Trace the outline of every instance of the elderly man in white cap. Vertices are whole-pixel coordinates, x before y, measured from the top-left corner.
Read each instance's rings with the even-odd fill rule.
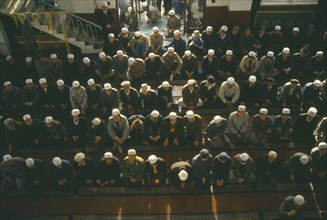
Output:
[[[288,158],[283,167],[284,168],[284,172],[287,176],[286,180],[290,181],[292,183],[305,184],[309,183],[310,179],[311,171],[311,160],[312,160],[310,156],[304,153],[300,152],[296,152]]]
[[[121,165],[119,159],[116,157],[110,152],[105,152],[98,165],[96,175],[96,184],[101,187],[120,186],[122,181],[121,180]]]
[[[118,39],[116,38],[114,33],[109,33],[107,37],[108,38],[105,38],[103,46],[103,52],[109,57],[111,57],[115,55],[117,51],[122,49],[120,43]],[[104,61],[104,58],[103,59]]]
[[[268,114],[268,109],[264,108],[260,108],[259,113],[253,116],[251,124],[252,124],[251,130],[251,134],[250,138],[251,144],[253,144],[256,146],[261,146],[267,144],[268,132],[271,128],[272,124],[272,119]]]
[[[105,121],[97,117],[94,117],[89,124],[87,134],[88,141],[87,146],[96,149],[100,149],[100,150],[109,146],[113,144],[109,142],[109,135],[107,129],[107,125]]]
[[[304,44],[305,46],[305,41],[304,37],[300,33],[300,28],[298,27],[293,27],[293,29],[287,33],[285,35],[285,44],[289,46],[290,50],[294,52],[300,51],[303,46]]]
[[[324,52],[322,51],[317,51],[315,55],[311,57],[307,65],[309,66],[307,67],[309,72],[308,73],[309,75],[314,77],[314,79],[324,80],[326,77],[326,60],[324,57]]]
[[[249,183],[253,183],[256,181],[256,177],[254,173],[252,172],[253,166],[253,160],[249,155],[248,153],[244,152],[242,153],[236,154],[234,157],[232,168],[232,173],[230,177],[230,182],[235,183],[242,184]]]
[[[144,115],[148,115],[151,111],[156,109],[158,105],[157,100],[157,95],[156,91],[151,88],[151,86],[146,83],[142,83],[141,86],[139,96],[140,113]]]
[[[70,108],[71,110],[70,95],[70,87],[67,85],[65,83],[62,79],[60,79],[56,81],[57,86],[55,89],[55,95],[56,99],[55,100],[57,113],[58,112],[65,114],[69,114]]]
[[[22,111],[26,112],[27,113],[31,113],[37,111],[37,102],[39,94],[39,89],[37,85],[35,85],[32,79],[26,79],[25,82],[26,85],[23,88],[21,94],[21,100],[23,107]]]
[[[240,104],[248,106],[250,108],[259,108],[260,106],[260,101],[262,100],[260,92],[260,83],[257,82],[257,77],[253,75],[250,75],[247,81],[245,81],[241,88],[239,103],[240,101]]]
[[[122,168],[122,174],[124,179],[124,183],[126,187],[131,187],[136,189],[140,188],[142,184],[142,180],[145,174],[145,162],[143,158],[139,156],[136,155],[136,150],[134,149],[129,149],[127,153],[127,156],[123,159]]]
[[[248,54],[243,57],[240,63],[239,68],[238,77],[242,80],[246,80],[251,75],[255,75],[256,77],[259,73],[259,70],[260,66],[259,61],[255,52],[253,51],[249,51]]]
[[[221,152],[214,158],[214,162],[213,179],[213,187],[215,188],[219,187],[218,188],[226,186],[228,181],[231,167],[232,161],[231,157],[225,152]]]
[[[21,122],[17,121],[16,121],[12,118],[6,118],[3,122],[5,126],[4,131],[3,129],[4,144],[6,148],[6,152],[8,149],[9,153],[12,153],[19,149],[22,149],[25,145],[26,144],[24,140],[24,127]]]
[[[181,20],[176,14],[174,10],[170,10],[168,13],[167,24],[166,22],[167,33],[166,37],[170,38],[173,37],[175,29],[176,30],[180,30],[181,26]]]
[[[6,191],[10,189],[15,188],[21,189],[25,187],[26,176],[25,171],[25,159],[24,159],[20,157],[13,157],[9,154],[5,154],[3,157],[3,161],[0,164],[0,168],[3,179],[1,183],[1,191]]]
[[[239,85],[235,82],[235,78],[233,77],[228,77],[227,80],[222,83],[219,89],[218,94],[219,97],[218,104],[221,107],[231,107],[235,105],[238,100],[240,96],[240,89]]]
[[[153,154],[149,156],[145,162],[145,175],[144,179],[145,183],[145,186],[149,189],[152,187],[160,186],[164,186],[166,185],[167,177],[167,168],[166,163],[164,159]]]
[[[260,60],[260,66],[259,77],[263,80],[270,77],[276,78],[279,73],[279,70],[276,69],[276,63],[275,59],[274,52],[270,51],[268,51],[266,55],[262,56]]]
[[[142,34],[140,31],[136,31],[133,38],[131,39],[130,44],[133,55],[133,56],[137,57],[142,58],[146,57],[146,53],[148,52],[149,48],[149,41],[146,35]]]
[[[57,80],[62,78],[64,77],[63,70],[63,61],[58,58],[57,54],[54,53],[50,55],[50,63],[51,61],[50,70],[50,74],[52,75],[53,79],[48,81],[49,85],[53,86],[55,85]]]
[[[155,54],[163,54],[163,40],[164,36],[159,32],[159,28],[156,26],[152,28],[152,33],[150,35],[150,50]]]
[[[68,138],[69,147],[75,147],[80,149],[84,149],[87,139],[87,132],[88,126],[86,118],[80,115],[81,114],[79,109],[72,109],[71,114],[71,118],[68,120],[67,125],[67,140]]]
[[[118,35],[118,39],[121,45],[122,49],[125,53],[130,55],[132,54],[130,46],[130,40],[131,40],[133,36],[131,32],[129,31],[135,31],[138,29],[136,28],[135,30],[131,30],[131,28],[124,27],[121,29],[121,33]]]
[[[189,79],[199,79],[199,75],[197,61],[197,56],[193,54],[190,50],[186,50],[183,57],[182,58],[183,65],[182,72],[184,78]]]
[[[53,114],[56,110],[56,99],[55,94],[56,96],[55,89],[51,86],[50,86],[45,78],[40,78],[39,81],[39,85],[38,104],[38,109],[39,113],[41,116],[45,116],[48,114]]]
[[[27,147],[34,149],[38,148],[43,146],[44,142],[44,135],[46,132],[44,125],[43,125],[41,120],[32,118],[30,114],[26,114],[21,118],[23,118],[24,124],[23,129],[25,138],[23,139],[26,146]]]
[[[257,178],[257,182],[261,184],[274,184],[279,183],[277,182],[281,180],[282,174],[281,176],[282,166],[282,161],[275,151],[269,151],[267,154],[260,156],[257,160],[255,173]]]
[[[218,73],[219,79],[225,80],[229,77],[235,76],[237,68],[238,67],[237,60],[232,50],[226,50],[226,51],[225,55],[221,56],[220,61],[218,67]]]
[[[100,93],[100,101],[102,108],[102,113],[103,113],[105,117],[109,117],[113,108],[117,108],[119,103],[119,98],[117,89],[112,87],[113,86],[109,83],[105,83],[103,88]]]
[[[228,49],[230,42],[230,38],[228,34],[227,35],[228,29],[229,28],[225,25],[222,25],[219,30],[218,32],[217,30],[217,35],[216,48],[211,48],[214,49],[215,49],[217,53],[217,57],[221,57],[226,51],[226,49]]]
[[[199,87],[195,79],[189,79],[187,82],[187,84],[183,86],[182,93],[182,99],[181,97],[178,101],[178,105],[188,109],[193,110],[196,108],[200,107],[203,105],[203,101],[200,98],[200,94]]]
[[[118,50],[114,56],[113,57],[114,70],[115,72],[114,82],[119,83],[120,83],[125,80],[127,80],[128,75],[127,74],[129,66],[128,61],[128,56],[124,54],[125,53],[121,50]]]
[[[295,196],[287,196],[283,201],[280,206],[278,210],[280,218],[281,219],[303,219],[303,214],[307,203],[302,195],[297,195]]]
[[[324,110],[323,107],[324,106],[323,101],[323,95],[321,92],[323,83],[319,80],[313,80],[315,81],[306,83],[302,89],[303,95],[303,107],[304,111],[310,108],[311,107],[315,107],[319,110]]]
[[[72,182],[75,174],[74,169],[70,162],[68,160],[62,159],[59,157],[54,157],[50,163],[49,167],[49,171],[51,182],[52,189],[58,192],[62,192],[69,193],[72,188]]]
[[[165,117],[164,122],[164,127],[163,146],[166,148],[170,146],[179,147],[184,136],[183,119],[182,117],[177,115],[176,112],[170,112],[168,116]]]
[[[291,76],[292,78],[296,78],[302,81],[303,82],[305,82],[314,78],[308,74],[307,67],[308,69],[307,64],[309,61],[309,51],[310,53],[308,46],[303,46],[301,50],[299,51],[292,51],[294,52],[291,57],[292,59],[292,65]]]
[[[173,47],[176,53],[181,57],[183,56],[186,49],[186,41],[182,38],[180,30],[176,30],[173,32],[174,36],[173,40],[168,46],[164,46],[168,48],[170,47]]]
[[[215,53],[214,49],[209,49],[206,56],[203,57],[202,62],[202,74],[208,77],[208,76],[212,76],[217,77],[218,59],[216,55],[215,57]]]
[[[96,16],[98,24],[100,25],[102,29],[103,36],[104,40],[110,32],[111,34],[115,29],[115,18],[113,13],[108,7],[108,3],[105,1],[104,0],[101,4],[101,9],[96,10]]]
[[[45,57],[44,54],[38,54],[36,57],[35,65],[38,76],[42,78],[42,77],[46,78],[49,82],[55,82],[54,76],[53,76],[49,73],[51,73],[52,66],[51,68],[52,63],[51,63],[50,59]]]
[[[45,142],[45,148],[56,149],[65,149],[66,147],[66,139],[67,141],[66,135],[66,131],[60,121],[56,120],[54,120],[52,116],[47,116],[43,122],[46,132],[44,136]]]
[[[202,134],[203,124],[202,119],[200,115],[196,114],[191,110],[188,110],[183,118],[184,127],[185,131],[185,133],[182,143],[188,146],[200,147],[202,140]]]
[[[149,6],[147,2],[142,2],[141,5],[142,9],[139,12],[139,14],[143,14],[141,13],[146,12],[147,19],[147,23],[154,24],[159,20],[161,19],[161,13],[158,9],[157,7],[150,5]]]
[[[228,123],[226,119],[218,115],[216,115],[211,121],[208,125],[203,132],[203,139],[202,144],[206,146],[215,148],[219,148],[225,145],[230,146],[228,147],[233,147],[231,142],[227,135],[226,136],[227,131],[227,127]]]
[[[191,38],[188,40],[187,47],[196,57],[200,57],[203,56],[204,48],[204,43],[201,37],[202,37],[200,31],[198,30],[194,30]]]
[[[145,64],[143,60],[144,59],[131,57],[128,59],[129,67],[128,73],[129,81],[134,85],[140,85],[144,77],[145,71]]]
[[[163,67],[163,61],[160,55],[159,55],[152,52],[150,53],[149,53],[147,58],[145,60],[145,74],[147,79],[152,80],[161,80],[163,77],[162,69]]]
[[[87,95],[88,107],[87,114],[92,116],[95,115],[99,115],[101,112],[102,108],[100,100],[100,93],[102,89],[102,86],[94,82],[96,81],[92,78],[87,81],[87,84],[86,91]]]
[[[146,116],[144,129],[145,139],[151,145],[159,145],[161,146],[163,135],[164,130],[163,129],[163,121],[164,119],[162,115],[157,110],[153,110],[151,113]]]
[[[319,122],[319,119],[317,115],[318,111],[315,107],[310,107],[306,113],[301,113],[294,124],[293,129],[294,127],[294,140],[297,142],[305,143],[309,145],[311,145],[315,143],[315,141],[313,133],[316,127]]]
[[[12,117],[20,111],[19,106],[20,108],[21,102],[21,89],[13,85],[11,81],[5,81],[3,84],[4,88],[2,91],[2,113],[4,117]]]
[[[157,90],[158,94],[158,107],[161,109],[171,109],[175,107],[177,108],[177,100],[174,100],[172,96],[172,94],[173,86],[168,83],[170,82],[166,81],[164,81],[158,86]]]
[[[275,120],[274,120],[272,128],[272,132],[276,141],[285,142],[291,142],[291,136],[293,133],[292,117],[290,115],[291,111],[287,108],[283,108],[281,114],[276,116]]]
[[[205,30],[202,33],[202,39],[204,43],[204,47],[205,53],[210,49],[215,49],[217,44],[216,39],[217,35],[216,34],[213,30],[213,27],[211,26],[207,26]]]
[[[137,114],[130,116],[128,119],[130,127],[129,126],[130,132],[130,143],[133,145],[146,145],[150,144],[146,141],[145,131],[144,133],[145,121],[145,117],[141,114]]]
[[[277,52],[281,51],[282,47],[284,44],[284,36],[282,32],[281,31],[282,29],[280,25],[276,25],[273,31],[272,31],[268,34],[269,38],[269,47],[273,49],[271,50],[276,53],[279,53]]]
[[[278,81],[285,82],[290,79],[291,76],[290,76],[292,68],[292,59],[290,53],[290,49],[287,47],[285,47],[279,51],[278,50],[275,54],[279,53],[276,57],[276,68],[278,69],[279,73],[278,77]]]
[[[129,81],[124,81],[120,84],[122,88],[119,91],[119,97],[122,104],[122,113],[128,117],[135,114],[139,111],[139,94],[137,90],[133,87],[131,87],[131,82]]]
[[[298,79],[291,79],[290,81],[284,84],[280,92],[280,98],[282,103],[282,107],[285,108],[290,108],[293,110],[301,111],[301,110],[303,107],[303,95],[302,88]]]
[[[115,108],[112,111],[112,116],[109,117],[108,122],[108,132],[111,138],[114,142],[113,150],[119,149],[118,150],[121,154],[123,151],[123,147],[124,143],[128,140],[130,134],[129,133],[129,127],[128,120],[125,115],[121,114],[119,109]]]
[[[104,52],[100,52],[98,56],[99,56],[97,64],[98,64],[96,71],[101,77],[102,81],[100,82],[110,82],[108,81],[113,80],[114,75],[115,76],[113,60],[112,59],[113,56],[116,55],[116,51],[120,49],[119,47],[118,49],[114,49],[112,54],[109,54],[108,51]]]
[[[26,167],[25,171],[26,175],[26,187],[31,193],[32,198],[36,199],[40,198],[46,189],[47,187],[48,174],[46,170],[44,162],[42,160],[33,158],[27,158],[25,161]]]
[[[30,78],[34,80],[35,81],[39,78],[38,71],[37,73],[35,65],[35,61],[36,60],[32,59],[33,58],[29,56],[25,58],[25,62],[21,65],[23,65],[22,68],[24,71],[24,75],[25,79],[28,78]]]
[[[92,59],[91,59],[88,57],[84,57],[83,60],[83,62],[81,66],[80,75],[81,81],[84,86],[84,81],[85,83],[88,79],[93,78],[97,83],[102,81],[101,77],[97,72],[97,64],[96,60]]]
[[[318,147],[315,147],[311,150],[312,166],[311,178],[313,182],[317,183],[322,185],[326,183],[327,175],[327,168],[326,164],[327,158],[327,146],[326,142],[320,142],[318,145]]]
[[[239,105],[237,111],[232,112],[229,117],[228,122],[228,129],[231,140],[233,144],[238,146],[238,147],[247,145],[249,143],[248,136],[248,135],[249,114],[246,110],[246,106],[242,105]]]
[[[70,102],[73,109],[80,109],[82,114],[85,115],[87,112],[88,104],[88,100],[87,93],[85,87],[80,85],[79,81],[73,81],[72,86],[70,89]]]
[[[217,86],[215,77],[211,76],[210,76],[205,80],[201,81],[201,82],[199,86],[200,98],[203,102],[203,108],[213,108],[217,107],[216,92],[217,94]]]
[[[319,123],[318,124],[314,131],[314,134],[313,132],[315,139],[315,141],[319,143],[320,142],[326,142],[327,140],[327,117],[323,117]]]
[[[73,81],[78,80],[80,80],[80,67],[81,63],[77,60],[75,59],[75,55],[70,53],[71,54],[67,54],[67,59],[64,63],[63,65],[64,75],[65,79],[64,77],[65,82],[67,85],[71,85]]]
[[[173,80],[182,79],[182,76],[180,72],[182,69],[183,63],[179,55],[176,53],[174,48],[169,46],[167,51],[162,57],[164,63],[163,67],[164,67],[165,74],[165,78],[170,80],[172,81]]]
[[[184,190],[190,188],[193,180],[193,173],[191,164],[187,161],[179,161],[174,163],[170,166],[169,179],[170,184],[180,189],[180,190]]]

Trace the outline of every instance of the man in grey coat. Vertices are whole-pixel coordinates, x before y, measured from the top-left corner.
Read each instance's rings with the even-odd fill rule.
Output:
[[[70,89],[70,99],[71,105],[73,109],[80,109],[82,114],[85,115],[87,111],[88,103],[88,98],[87,93],[85,87],[81,86],[79,82],[77,81],[73,81],[72,86]]]
[[[245,153],[238,154],[234,156],[234,159],[232,167],[234,172],[233,175],[231,175],[230,181],[236,183],[240,184],[249,183],[253,183],[256,181],[256,177],[252,171],[253,161],[253,160],[248,154],[244,152]]]
[[[228,120],[228,128],[230,133],[230,137],[233,144],[236,145],[246,145],[247,143],[247,135],[249,119],[249,115],[246,111],[246,107],[243,105],[238,105],[238,110],[231,113]]]
[[[122,50],[118,50],[115,56],[114,55],[112,59],[113,61],[113,67],[115,72],[114,81],[116,83],[120,83],[125,80],[127,80],[128,64],[128,56],[124,54]]]
[[[3,160],[0,165],[1,173],[3,177],[3,180],[1,184],[1,191],[5,191],[11,188],[16,188],[21,189],[24,187],[25,181],[25,159],[24,159],[20,157],[13,157],[9,154],[7,154],[3,156]]]
[[[214,160],[212,156],[207,149],[203,148],[200,152],[200,153],[193,157],[192,162],[194,181],[196,188],[200,190],[209,190],[211,185],[212,185],[212,174],[214,167]]]

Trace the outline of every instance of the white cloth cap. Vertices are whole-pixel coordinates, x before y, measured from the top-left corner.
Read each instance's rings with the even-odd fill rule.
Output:
[[[148,57],[151,58],[155,57],[155,54],[151,52],[152,53],[149,53]]]
[[[248,154],[244,152],[245,153],[243,153],[240,155],[240,159],[244,162],[245,162],[249,159],[249,155]]]
[[[302,195],[298,195],[294,197],[294,200],[295,204],[299,205],[299,206],[303,205],[305,201],[303,196]]]
[[[108,158],[106,159],[110,158],[113,158],[113,154],[111,152],[107,152],[105,153],[104,154],[104,158]]]
[[[315,117],[318,111],[317,110],[315,107],[310,107],[308,110],[307,114],[312,117]]]
[[[188,110],[186,113],[186,117],[190,119],[193,118],[194,118],[194,112],[192,110]]]
[[[26,57],[25,60],[27,62],[31,62],[32,60],[32,58],[30,57]]]
[[[288,108],[283,108],[282,110],[282,114],[284,114],[289,115],[290,113],[290,109]]]
[[[220,123],[221,122],[223,118],[221,116],[217,115],[216,115],[213,120],[214,120],[215,123]]]
[[[273,56],[274,58],[274,52],[270,51],[268,51],[267,54],[267,56],[272,58]]]
[[[286,48],[283,48],[282,52],[286,54],[289,54],[290,53],[290,49],[288,47],[284,47]]]
[[[31,79],[26,79],[25,82],[27,84],[33,83],[33,80]]]
[[[3,157],[4,162],[5,161],[8,161],[12,159],[12,156],[9,154],[5,154]]]
[[[7,62],[11,60],[13,57],[10,55],[9,54],[6,58],[6,60]]]
[[[281,26],[277,25],[275,26],[275,30],[279,30],[280,31],[281,30]]]
[[[135,34],[136,37],[140,37],[141,34],[140,31],[136,31]]]
[[[47,81],[46,78],[42,78],[40,79],[39,80],[39,84],[43,84],[48,82]]]
[[[153,33],[154,32],[158,32],[159,30],[159,28],[155,26],[155,27],[152,28]]]
[[[76,88],[80,86],[80,83],[78,81],[73,81],[72,86],[72,87]]]
[[[141,3],[142,8],[147,7],[148,6],[147,2],[142,2],[142,5]]]
[[[58,157],[54,157],[52,162],[54,162],[52,163],[56,166],[58,166],[62,164],[62,160]]]
[[[209,55],[213,56],[215,53],[216,52],[212,49],[209,49],[208,51],[208,55]]]
[[[92,121],[92,125],[93,124],[97,126],[100,125],[101,121],[100,119],[96,117],[96,119],[95,117]]]
[[[88,80],[87,83],[89,86],[92,85],[96,84],[95,83],[94,78],[93,80],[92,78]]]
[[[122,50],[118,50],[116,53],[116,54],[121,56],[122,54],[123,56],[123,51]]]
[[[112,108],[112,115],[115,116],[119,115],[120,114],[120,110],[118,108],[114,108],[113,110]]]
[[[127,10],[130,14],[133,10],[133,9],[130,5],[127,9]]]
[[[231,50],[227,50],[226,53],[226,55],[233,55],[233,51]]]
[[[295,27],[294,26],[293,31],[298,32],[301,30],[297,27]]]
[[[58,79],[60,80],[57,80],[56,84],[58,85],[56,86],[63,86],[64,85],[64,81],[62,79]]]
[[[168,52],[174,52],[174,48],[172,47],[168,47]]]
[[[105,1],[103,1],[101,5],[101,6],[106,7],[108,6],[108,3]]]
[[[319,80],[315,80],[313,83],[315,87],[319,87],[322,86],[322,82]]]
[[[190,56],[192,54],[190,50],[187,50],[184,52],[185,56]]]
[[[78,109],[72,109],[71,114],[72,116],[76,116],[80,114],[80,110]]]
[[[106,90],[110,90],[112,87],[110,83],[105,83],[104,86],[105,91]]]
[[[316,56],[323,56],[323,51],[317,51],[316,54]]]
[[[167,81],[163,81],[165,82],[162,82],[161,86],[162,84],[162,87],[166,87],[170,86],[169,82]]]
[[[47,116],[45,119],[45,123],[47,123],[48,124],[53,122],[53,117],[51,116]]]
[[[206,30],[208,31],[212,31],[213,29],[213,27],[211,26],[207,26]]]
[[[249,51],[248,56],[251,57],[256,57],[256,53],[253,51]]]
[[[67,59],[74,59],[74,55],[72,54],[68,54],[67,57]]]
[[[221,26],[220,30],[224,31],[225,32],[229,31],[228,30],[228,27],[226,25],[222,25],[224,26]]]
[[[277,158],[277,153],[274,151],[269,151],[268,155],[271,157],[276,158]]]
[[[132,57],[131,56],[128,60],[128,64],[131,65],[133,65],[135,61],[136,60]]]
[[[261,108],[259,111],[260,114],[263,114],[267,115],[268,113],[268,109],[264,108]]]
[[[101,58],[101,59],[105,57],[107,55],[103,52],[100,52],[99,54],[99,58]]]
[[[195,86],[197,84],[196,80],[192,79],[189,79],[187,82],[187,84],[193,86],[191,85]]]
[[[177,117],[177,116],[176,112],[170,112],[169,114],[169,118],[172,120],[176,119]]]
[[[151,85],[150,87],[147,83],[142,83],[141,86],[141,90],[139,91],[149,91],[151,89]]]
[[[86,64],[90,63],[90,59],[88,57],[84,57],[83,59],[83,63]]]
[[[174,32],[174,36],[180,35],[180,31],[179,30],[175,30]]]
[[[76,154],[74,157],[74,161],[79,162],[85,158],[85,154],[81,152],[77,153]]]
[[[309,161],[309,160],[308,156],[304,155],[300,157],[300,161],[302,165],[306,165]]]
[[[114,38],[115,37],[113,33],[109,33],[108,35],[108,39],[109,37]]]
[[[175,15],[175,11],[174,10],[170,10],[168,13],[169,15],[174,16]]]
[[[127,86],[131,85],[130,84],[130,81],[123,81],[121,84],[122,87]]]
[[[326,142],[320,142],[318,146],[319,149],[326,149],[327,147],[327,146]]]
[[[128,155],[136,155],[136,150],[134,149],[129,149],[128,151]]]
[[[124,26],[121,30],[121,32],[125,34],[126,33],[128,33],[128,29],[125,27]],[[131,8],[131,7],[130,6],[130,8]]]
[[[10,81],[6,81],[5,83],[4,81],[4,85],[5,87],[9,85],[13,85],[12,84]]]
[[[34,159],[30,158],[27,158],[25,162],[27,166],[27,167],[31,167],[34,166],[35,162]]]
[[[257,79],[256,80],[256,76],[252,75],[248,77],[250,78],[249,79],[248,78],[249,82],[255,83]]]
[[[151,113],[151,117],[152,116],[156,118],[159,117],[160,114],[159,113],[157,110],[153,110]]]
[[[150,164],[153,165],[157,163],[157,157],[154,155],[150,155],[148,158]]]
[[[178,174],[180,180],[182,181],[186,181],[188,177],[188,175],[187,171],[183,170],[181,170]]]
[[[25,114],[23,117],[23,119],[24,121],[32,118],[31,117],[29,114]]]
[[[230,85],[235,83],[235,78],[233,77],[228,77],[227,81],[228,85],[229,83]]]
[[[242,112],[246,111],[246,106],[242,105],[239,105],[238,107],[238,111],[242,111]]]
[[[57,59],[57,54],[51,54],[50,57],[52,59]]]

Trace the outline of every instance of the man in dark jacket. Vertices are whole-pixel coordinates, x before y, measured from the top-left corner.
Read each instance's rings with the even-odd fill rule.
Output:
[[[102,158],[101,159],[97,168],[97,180],[96,182],[98,186],[103,187],[116,186],[120,186],[121,182],[121,165],[119,159],[116,157],[110,152],[106,152]]]
[[[221,152],[214,158],[214,162],[213,179],[213,186],[216,187],[222,187],[226,186],[229,177],[231,166],[232,161],[229,155],[225,152]]]
[[[49,171],[50,173],[52,186],[55,191],[68,193],[71,189],[74,175],[74,170],[71,164],[68,160],[62,160],[58,157],[54,157],[50,164]]]
[[[25,162],[26,164],[26,172],[25,170],[26,176],[26,186],[32,195],[33,196],[31,197],[36,199],[40,197],[46,189],[47,185],[47,173],[43,161],[39,159],[27,158]]]
[[[200,190],[209,190],[212,183],[212,174],[214,167],[214,160],[212,156],[207,149],[203,148],[200,152],[200,153],[193,157],[192,161],[192,165],[194,178],[195,187]]]
[[[271,151],[267,154],[259,157],[257,161],[256,167],[256,171],[255,173],[257,177],[257,181],[260,183],[267,184],[273,184],[277,183],[278,180],[280,180],[281,174],[280,176],[281,170],[281,164],[282,166],[281,160],[277,155],[276,151]]]
[[[164,159],[160,157],[158,157],[154,155],[150,155],[146,161],[145,164],[145,183],[147,187],[160,186],[164,186],[166,185],[167,171],[166,163]]]

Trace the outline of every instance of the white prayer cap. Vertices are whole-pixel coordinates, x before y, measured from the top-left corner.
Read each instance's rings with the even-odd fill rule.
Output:
[[[151,85],[150,87],[147,83],[142,83],[141,86],[141,91],[148,91],[151,89]]]
[[[209,49],[208,51],[208,55],[209,55],[213,56],[215,53],[216,52],[212,49]]]
[[[316,87],[320,87],[322,84],[323,83],[319,80],[315,80],[313,83],[314,86]]]
[[[78,109],[72,109],[71,114],[72,116],[76,116],[80,114],[80,110]]]
[[[127,10],[130,14],[133,10],[133,9],[130,5],[127,9]]]
[[[58,166],[62,164],[62,160],[58,157],[54,157],[52,162],[54,162],[52,163],[56,166]]]
[[[162,87],[169,87],[170,85],[168,81],[163,81],[162,83]]]
[[[106,90],[110,90],[112,87],[110,83],[105,83],[104,86],[105,91]]]
[[[248,154],[244,152],[245,153],[243,153],[240,155],[240,159],[244,162],[245,162],[249,159],[249,155]]]
[[[103,52],[100,52],[99,54],[99,58],[101,58],[101,59],[105,57],[107,55]]]
[[[83,63],[86,64],[90,63],[90,59],[88,57],[84,57],[83,59]]]
[[[226,55],[233,55],[233,51],[231,50],[227,50],[226,53]]]
[[[51,54],[50,57],[52,59],[57,59],[57,54]]]
[[[112,115],[115,116],[119,115],[120,114],[120,110],[118,108],[114,108],[113,110],[112,108]]]
[[[248,78],[249,82],[254,83],[255,83],[257,79],[256,80],[256,76],[253,75],[249,76],[249,80]]]
[[[206,30],[208,31],[212,31],[213,29],[213,27],[211,26],[207,26]]]
[[[116,53],[116,54],[121,56],[122,54],[123,56],[123,51],[122,50],[118,50]]]
[[[27,62],[31,62],[32,60],[32,58],[30,57],[26,57],[25,60]]]
[[[4,83],[5,88],[7,86],[11,85],[13,84],[9,81],[7,81],[5,82]]]
[[[13,57],[10,55],[9,54],[6,58],[6,60],[7,62],[11,60]]]
[[[150,164],[153,165],[157,163],[157,157],[154,155],[150,155],[148,158]]]
[[[293,31],[298,32],[301,30],[297,27],[295,27],[294,26]]]
[[[108,158],[106,159],[110,158],[113,158],[113,154],[111,152],[107,152],[105,153],[104,154],[104,158]]]
[[[227,83],[230,84],[230,85],[235,83],[235,78],[233,77],[228,77],[227,79]]]
[[[188,85],[195,86],[197,84],[196,80],[192,79],[189,79],[187,82]]]
[[[128,60],[128,64],[131,65],[133,65],[135,61],[136,60],[132,57],[131,56]]]
[[[136,31],[135,34],[136,37],[140,37],[141,34],[140,31]]]
[[[12,159],[12,156],[9,154],[5,154],[3,157],[4,162],[5,161],[8,161]]]
[[[160,114],[159,113],[157,110],[153,110],[151,113],[151,117],[152,116],[156,118],[159,117]]]
[[[128,155],[136,155],[136,150],[134,149],[129,149],[128,151]]]
[[[282,110],[282,114],[289,115],[290,113],[290,109],[288,108],[283,108]]]
[[[310,107],[308,110],[307,114],[312,117],[315,117],[318,111],[317,110],[315,107]]]
[[[174,32],[174,36],[180,35],[180,31],[179,30],[175,30]]]
[[[72,87],[76,88],[80,86],[80,85],[79,81],[73,81],[72,86]]]
[[[95,117],[92,121],[92,125],[93,124],[97,126],[100,125],[101,121],[100,119],[96,117],[96,119]]]
[[[309,161],[309,160],[308,156],[304,155],[300,157],[300,161],[302,165],[306,165]]]
[[[275,30],[279,30],[280,31],[281,30],[281,26],[277,25],[275,26]]]
[[[127,86],[131,85],[130,84],[130,81],[123,81],[121,84],[122,87]]]
[[[45,123],[47,123],[48,124],[53,122],[53,117],[51,116],[47,116],[45,119]]]
[[[254,57],[252,58],[256,57],[256,53],[253,51],[249,51],[248,56],[250,57]]]
[[[23,119],[24,121],[32,118],[31,117],[29,114],[25,114],[23,117]]]
[[[27,84],[33,83],[33,80],[31,79],[26,79],[25,82]]]
[[[274,58],[274,52],[270,51],[268,51],[267,54],[267,56],[272,58],[273,56]]]
[[[180,180],[182,181],[186,181],[188,177],[188,175],[187,171],[183,170],[181,170],[178,174]]]
[[[39,84],[43,84],[48,82],[47,81],[46,78],[42,78],[40,79],[39,80]]]
[[[221,122],[223,118],[221,116],[217,115],[216,115],[213,120],[214,120],[214,122],[218,124],[219,123]]]
[[[4,120],[4,123],[6,126],[10,124],[14,123],[15,120],[12,118],[8,118]]]
[[[242,105],[239,105],[238,107],[238,111],[242,111],[242,112],[246,111],[246,106]]]
[[[271,157],[276,158],[277,158],[277,153],[274,151],[269,151],[268,155]]]
[[[282,52],[286,54],[289,54],[290,53],[290,49],[288,47],[284,47],[286,48],[283,48]]]
[[[95,83],[94,78],[93,80],[92,78],[88,80],[87,83],[89,86],[92,85],[96,84]]]
[[[85,154],[81,152],[77,153],[76,154],[74,157],[74,161],[78,162],[82,161],[85,157]]]
[[[56,86],[63,86],[64,85],[64,81],[62,79],[58,79],[60,80],[57,80],[56,84],[58,85]]]
[[[172,47],[168,47],[168,52],[174,52],[174,48]]]
[[[169,114],[169,118],[172,120],[176,119],[177,117],[177,116],[176,112],[170,112]]]
[[[174,16],[175,15],[175,11],[174,10],[170,10],[168,13],[169,15]]]
[[[268,109],[264,108],[261,108],[259,111],[260,114],[263,114],[267,115],[268,113]]]
[[[299,205],[299,206],[303,205],[305,201],[303,196],[302,195],[298,195],[294,197],[294,200],[295,204]]]
[[[148,57],[151,58],[155,57],[155,54],[151,52],[152,53],[149,53]]]
[[[35,162],[34,159],[30,158],[27,158],[25,162],[27,166],[27,167],[31,167],[34,166]]]
[[[316,56],[323,56],[323,51],[317,51],[316,54]]]
[[[220,30],[224,31],[225,32],[229,31],[228,30],[228,27],[226,25],[222,25],[224,26],[221,26]]]
[[[128,33],[128,29],[125,27],[124,26],[121,30],[122,33]]]
[[[190,119],[194,118],[194,112],[192,110],[188,110],[186,113],[186,117]]]
[[[159,28],[155,26],[155,27],[152,28],[153,33],[154,32],[158,32],[159,30]]]
[[[144,8],[148,6],[147,2],[142,2],[141,6],[143,7],[141,8]]]
[[[326,142],[320,142],[318,146],[319,149],[326,149],[327,147],[327,146]]]
[[[108,6],[108,3],[105,1],[103,1],[101,5],[101,6],[106,7]]]
[[[190,50],[187,50],[184,52],[185,56],[190,56],[192,54]]]
[[[108,36],[108,37],[113,38],[115,37],[113,33],[109,33]]]
[[[74,59],[74,54],[68,54],[67,57],[69,59]]]

